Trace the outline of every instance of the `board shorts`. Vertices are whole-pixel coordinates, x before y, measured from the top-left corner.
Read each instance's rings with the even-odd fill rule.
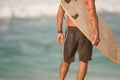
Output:
[[[85,62],[89,62],[87,61],[91,60],[92,55],[92,51],[93,45],[91,43],[83,34],[77,27],[73,27],[69,26],[66,31],[64,45],[63,47],[63,51],[64,61],[68,63],[74,62],[75,56],[76,51],[78,51],[79,55],[79,60]]]

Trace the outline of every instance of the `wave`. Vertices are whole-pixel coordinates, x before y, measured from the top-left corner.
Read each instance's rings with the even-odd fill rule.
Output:
[[[98,12],[106,11],[107,12],[116,13],[120,13],[120,7],[119,3],[120,5],[120,0],[96,0],[96,7]]]
[[[31,1],[33,0],[16,0],[14,3],[13,0],[5,0],[3,1],[4,0],[0,1],[0,18],[9,18],[13,17],[22,18],[31,18],[43,16],[54,16],[56,15],[59,3],[59,2],[54,0],[47,2],[47,0],[41,1],[43,0],[37,0]],[[120,13],[120,0],[96,0],[96,7],[98,12],[103,12],[103,11],[107,12],[116,13]],[[19,4],[20,3],[22,4]]]
[[[14,17],[23,18],[32,17],[30,18],[42,16],[44,15],[47,16],[51,16],[56,15],[57,11],[57,6],[59,5],[55,4],[53,5],[32,5],[23,7],[21,6],[13,8],[7,6],[0,9],[0,18],[9,18]]]

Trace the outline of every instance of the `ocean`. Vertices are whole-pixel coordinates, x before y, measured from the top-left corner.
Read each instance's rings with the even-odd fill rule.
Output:
[[[59,80],[59,66],[62,60],[62,45],[58,45],[56,41],[57,34],[56,17],[57,7],[59,2],[54,0],[52,1],[47,2],[47,0],[44,0],[42,5],[41,0],[34,0],[35,2],[31,0],[15,0],[17,1],[11,0],[1,0],[0,3],[0,12],[1,10],[0,17],[0,80]],[[120,64],[118,64],[114,63],[107,58],[98,50],[94,47],[92,61],[89,62],[89,66],[87,75],[85,80],[120,80]],[[104,0],[100,0],[96,1],[98,12],[109,25],[112,30],[120,46],[120,30],[119,28],[120,24],[119,20],[120,18],[120,14],[119,5],[120,1],[118,0],[106,0],[104,3]],[[72,63],[70,69],[66,78],[66,80],[76,80],[77,74],[78,65],[79,61],[77,56],[76,54],[76,59],[74,63]],[[39,6],[44,8],[45,9],[47,9],[46,6],[51,6],[48,8],[52,8],[52,9],[40,11],[43,9],[38,7]],[[37,5],[37,7],[34,12],[34,7],[36,7]],[[112,7],[110,6],[114,4],[116,4]],[[105,5],[105,9],[103,6],[101,5]]]

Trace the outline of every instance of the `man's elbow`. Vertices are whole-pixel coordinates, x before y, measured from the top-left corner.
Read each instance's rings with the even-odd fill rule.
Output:
[[[90,14],[89,15],[89,20],[92,21],[98,21],[98,19],[97,14],[92,13]]]
[[[88,15],[90,20],[96,19],[97,18],[97,14],[95,9],[93,8],[89,9],[88,10]]]

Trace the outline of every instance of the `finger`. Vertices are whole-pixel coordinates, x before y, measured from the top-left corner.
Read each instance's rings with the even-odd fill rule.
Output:
[[[63,39],[61,38],[60,40],[60,44],[62,44],[63,43]]]
[[[92,44],[96,46],[98,45],[98,42],[97,41],[93,41]]]
[[[57,38],[57,43],[60,44],[60,38]]]

